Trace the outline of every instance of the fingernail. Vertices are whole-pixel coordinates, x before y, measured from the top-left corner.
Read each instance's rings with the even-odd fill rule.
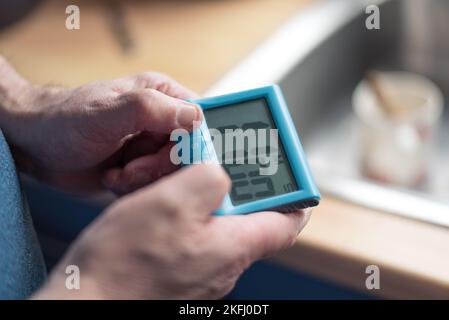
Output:
[[[176,117],[177,121],[180,126],[189,128],[192,127],[194,121],[200,120],[199,119],[199,113],[198,106],[189,103],[185,103],[177,109],[177,113]]]
[[[303,230],[305,226],[308,222],[310,218],[312,211],[312,209],[311,208],[307,208],[302,210],[302,216],[300,219],[300,223],[298,224],[297,235],[299,235],[302,230]]]

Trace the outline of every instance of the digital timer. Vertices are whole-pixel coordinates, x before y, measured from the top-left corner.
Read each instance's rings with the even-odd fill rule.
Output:
[[[280,89],[276,84],[250,90],[192,101],[202,108],[204,116],[201,126],[189,135],[192,139],[190,149],[192,154],[199,150],[202,161],[220,162],[232,180],[232,190],[225,198],[221,206],[214,214],[218,215],[241,214],[269,210],[284,212],[291,212],[299,209],[319,205],[320,195],[308,166],[297,132]],[[183,164],[192,163],[192,157],[188,157],[189,161],[184,159]],[[251,145],[252,139],[256,143]]]

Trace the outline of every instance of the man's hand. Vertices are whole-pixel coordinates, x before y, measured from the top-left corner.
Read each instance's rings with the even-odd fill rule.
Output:
[[[293,244],[298,234],[308,221],[309,212],[302,212],[285,215],[273,212],[264,212],[243,216],[214,217],[210,215],[221,203],[230,186],[230,179],[219,165],[202,164],[189,167],[162,179],[150,186],[122,198],[113,205],[89,228],[85,231],[53,273],[48,284],[34,297],[38,299],[64,298],[83,299],[91,298],[148,299],[177,298],[181,299],[220,298],[230,291],[241,274],[252,262]],[[77,265],[80,269],[80,290],[68,290],[65,286],[65,268],[69,265]]]
[[[171,172],[175,169],[169,158],[171,144],[168,139],[171,131],[178,128],[192,130],[192,121],[201,121],[201,112],[197,106],[183,100],[195,97],[193,93],[166,76],[149,72],[110,81],[100,81],[72,89],[34,87],[28,84],[4,62],[0,61],[0,69],[2,76],[0,83],[0,126],[12,147],[14,156],[21,169],[53,185],[69,191],[86,192],[98,190],[103,185],[115,192],[121,194],[128,193],[149,183]]]

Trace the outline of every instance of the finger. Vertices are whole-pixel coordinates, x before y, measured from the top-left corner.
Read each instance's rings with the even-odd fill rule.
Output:
[[[156,153],[139,157],[129,162],[122,168],[113,168],[108,170],[103,177],[103,185],[108,189],[117,194],[122,195],[139,189],[174,171],[178,168],[170,159],[170,151],[174,144],[168,143]]]
[[[231,185],[229,177],[220,165],[216,164],[206,164],[202,163],[189,166],[179,170],[175,173],[163,178],[149,188],[142,189],[136,197],[139,197],[141,201],[150,205],[156,202],[160,203],[160,206],[167,207],[173,211],[177,211],[181,212],[188,217],[194,216],[208,218],[211,212],[215,211],[221,204],[226,193],[228,193]],[[150,191],[152,196],[147,195]]]
[[[202,113],[198,105],[186,101],[171,97],[156,90],[152,89],[140,89],[126,92],[118,96],[116,100],[116,108],[110,108],[116,117],[116,123],[124,128],[124,134],[134,133],[137,131],[148,131],[169,134],[176,129],[185,129],[191,131],[195,122],[202,120]]]
[[[167,134],[153,133],[147,132],[145,131],[128,141],[122,148],[121,159],[121,163],[123,167],[128,163],[137,158],[151,154],[156,153],[169,142],[169,137]]]
[[[307,223],[310,217],[311,210],[307,209],[295,213],[283,214],[276,212],[263,212],[255,213],[243,216],[233,216],[221,217],[214,220],[214,224],[215,232],[222,234],[223,239],[226,239],[229,246],[233,247],[236,252],[245,256],[249,262],[252,262],[261,259],[290,246],[294,243],[298,235]]]
[[[155,72],[144,72],[133,77],[140,88],[150,88],[155,89],[168,95],[176,98],[183,99],[194,99],[199,97],[196,93],[188,89],[177,82],[168,76],[167,75]]]

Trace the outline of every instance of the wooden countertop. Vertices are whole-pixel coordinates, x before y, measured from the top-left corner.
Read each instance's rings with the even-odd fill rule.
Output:
[[[59,84],[71,86],[94,80],[113,78],[144,70],[157,70],[167,73],[198,92],[203,92],[252,50],[291,15],[312,0],[278,0],[152,1],[123,1],[123,5],[116,1],[108,0],[100,2],[86,1],[70,1],[81,6],[81,29],[74,31],[65,30],[65,1],[45,1],[27,18],[0,33],[0,50],[28,79],[41,84]],[[324,195],[322,203],[315,209],[311,220],[294,247],[277,256],[273,260],[291,267],[365,292],[393,298],[449,298],[449,230],[431,225],[367,209]],[[371,263],[380,267],[381,290],[368,291],[365,287],[365,267]],[[123,20],[124,29],[114,29],[112,21],[120,20],[121,12],[125,12]],[[119,43],[131,43],[131,49],[123,49]]]
[[[24,20],[0,33],[0,52],[10,60],[22,74],[34,82],[43,84],[54,83],[72,86],[100,79],[107,79],[147,70],[163,71],[187,86],[199,92],[203,92],[226,72],[236,64],[289,16],[310,0],[285,0],[281,2],[273,0],[172,0],[126,1],[108,0],[94,1],[90,0],[76,1],[51,0],[46,1]],[[113,21],[117,21],[117,6],[121,7],[124,14],[124,23],[133,48],[128,51],[122,50],[113,27]],[[65,8],[68,3],[78,4],[81,11],[81,30],[66,30],[65,25]]]

